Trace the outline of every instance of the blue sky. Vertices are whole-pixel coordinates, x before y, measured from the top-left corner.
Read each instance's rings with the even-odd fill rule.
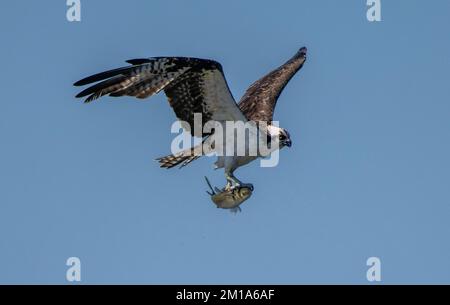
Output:
[[[0,122],[0,283],[66,283],[66,258],[78,256],[82,263],[82,283],[203,283],[207,284],[236,283],[366,283],[367,257],[380,257],[382,266],[382,283],[450,283],[450,196],[449,192],[450,148],[450,85],[450,1],[382,1],[382,23],[369,23],[366,19],[366,1],[220,1],[82,1],[82,22],[67,22],[65,1],[17,1],[0,3],[2,83]],[[212,58],[221,62],[234,97],[239,98],[251,83],[292,56],[303,45],[308,46],[308,62],[281,95],[274,117],[290,132],[294,146],[281,152],[280,164],[274,168],[260,168],[257,162],[239,170],[236,176],[255,185],[255,192],[238,216],[214,207],[206,194],[205,174],[218,186],[224,183],[223,172],[212,171],[213,159],[198,160],[182,170],[160,170],[153,159],[168,153],[174,135],[169,132],[174,116],[162,94],[143,102],[132,98],[106,98],[86,106],[73,97],[78,92],[71,83],[87,75],[123,65],[126,59],[152,56],[177,55]]]

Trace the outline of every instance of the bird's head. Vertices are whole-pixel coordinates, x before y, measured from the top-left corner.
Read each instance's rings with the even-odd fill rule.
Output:
[[[292,143],[289,132],[286,129],[280,128],[279,139],[280,145],[281,147],[288,146],[286,147],[291,147]]]
[[[268,139],[270,142],[275,138],[279,139],[278,140],[280,150],[283,147],[288,146],[286,147],[291,147],[292,143],[289,132],[285,129],[271,125],[269,126],[268,127],[268,136],[272,139]]]

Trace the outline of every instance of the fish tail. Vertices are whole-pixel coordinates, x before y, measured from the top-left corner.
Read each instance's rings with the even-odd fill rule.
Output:
[[[208,185],[211,190],[211,193],[207,191],[207,193],[211,196],[215,195],[217,193],[215,193],[213,188],[208,178],[205,176],[205,179]]]

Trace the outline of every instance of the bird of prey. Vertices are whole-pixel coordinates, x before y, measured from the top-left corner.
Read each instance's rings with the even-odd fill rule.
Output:
[[[74,86],[82,86],[95,83],[78,94],[77,98],[86,97],[85,103],[91,102],[105,95],[116,97],[123,96],[133,96],[140,99],[146,98],[158,93],[163,90],[178,120],[190,125],[188,129],[193,136],[199,136],[203,138],[203,143],[186,150],[157,159],[161,168],[172,168],[178,165],[182,167],[190,163],[206,153],[198,149],[210,139],[215,129],[208,133],[202,130],[196,133],[193,127],[195,113],[201,114],[203,122],[212,120],[223,123],[227,121],[265,123],[265,129],[258,131],[270,141],[275,138],[278,144],[276,149],[291,145],[291,140],[288,131],[273,125],[273,115],[276,103],[281,93],[289,81],[304,64],[306,60],[307,49],[303,46],[286,62],[251,85],[238,103],[234,99],[227,84],[221,64],[212,60],[188,57],[157,57],[127,60],[130,65],[92,75],[76,82]],[[253,188],[252,184],[244,184],[234,176],[234,170],[258,158],[267,156],[259,154],[255,155],[219,155],[215,164],[215,168],[224,168],[228,189],[245,186]],[[214,150],[214,143],[210,145],[210,152]]]

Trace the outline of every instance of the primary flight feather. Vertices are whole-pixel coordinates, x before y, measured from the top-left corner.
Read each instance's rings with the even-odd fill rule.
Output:
[[[194,128],[194,113],[202,114],[203,122],[211,121],[224,122],[230,121],[237,122],[246,122],[251,121],[257,123],[264,122],[268,124],[262,132],[270,138],[276,137],[279,142],[279,148],[286,146],[291,147],[291,139],[287,130],[271,125],[277,100],[290,79],[301,69],[306,60],[307,49],[303,47],[289,60],[251,85],[238,104],[234,99],[227,84],[222,67],[218,62],[211,60],[187,57],[158,57],[128,60],[129,66],[102,72],[77,81],[74,85],[79,86],[94,84],[77,94],[76,98],[85,98],[86,104],[106,95],[115,97],[124,96],[132,96],[142,99],[149,97],[162,91],[166,94],[169,103],[179,120],[190,125],[181,125],[191,132],[192,136],[198,136],[203,137],[203,145],[213,133]],[[237,168],[265,155],[235,155],[228,156],[219,156],[215,164],[217,168],[224,168],[228,189],[244,186],[254,188],[249,184],[244,184],[234,176],[234,172]],[[205,154],[214,151],[214,145],[210,145],[210,151],[203,152],[201,144],[184,151],[157,159],[162,168],[171,168],[178,165],[184,166]]]

